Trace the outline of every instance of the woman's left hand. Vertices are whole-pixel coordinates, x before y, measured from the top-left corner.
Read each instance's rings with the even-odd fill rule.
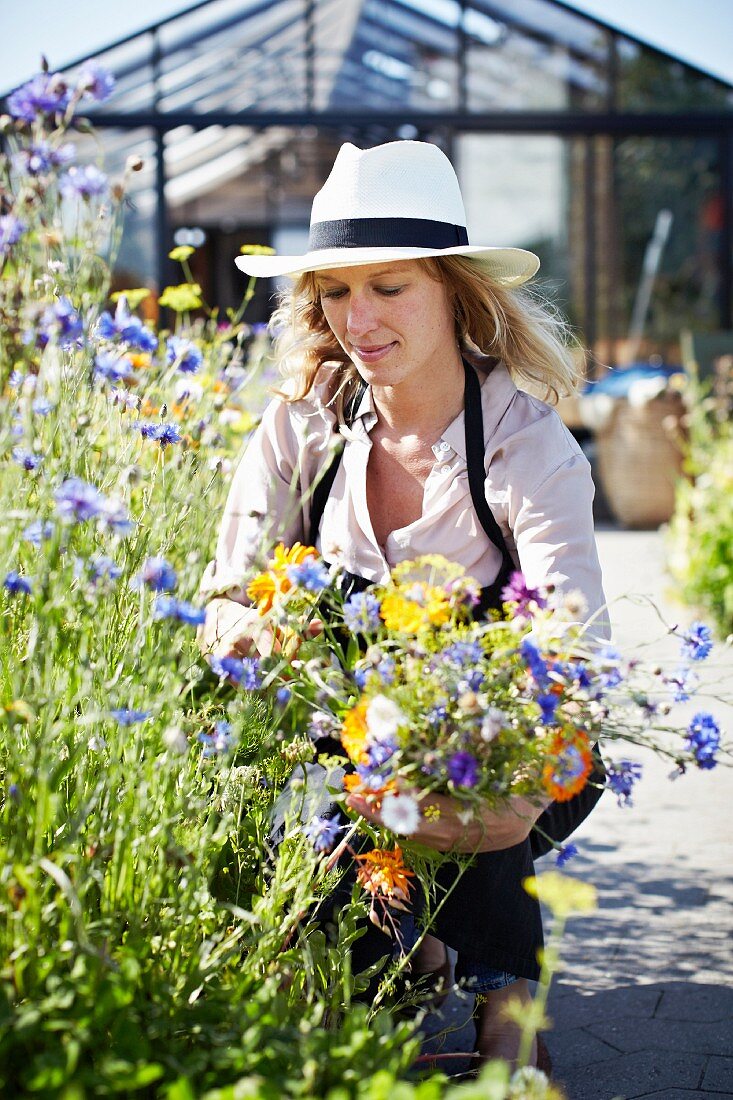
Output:
[[[418,800],[421,812],[419,828],[407,838],[440,851],[454,851],[460,853],[471,853],[502,850],[520,843],[527,838],[534,824],[551,801],[550,797],[534,800],[519,796],[512,796],[505,807],[495,811],[486,806],[475,810],[450,796],[404,790],[403,794],[409,794]],[[354,811],[377,824],[382,824],[380,812],[361,795],[353,793],[346,798],[347,805]]]

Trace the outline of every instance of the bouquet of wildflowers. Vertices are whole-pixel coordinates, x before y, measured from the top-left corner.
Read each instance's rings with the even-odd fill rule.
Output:
[[[710,630],[697,622],[681,636],[681,664],[670,671],[646,669],[637,659],[625,660],[614,647],[594,642],[591,626],[581,625],[582,596],[529,587],[518,572],[503,592],[505,616],[482,620],[471,617],[480,589],[461,567],[433,555],[397,565],[387,584],[375,585],[342,601],[337,597],[337,575],[331,576],[313,548],[297,546],[289,550],[279,546],[267,572],[252,580],[248,592],[263,614],[275,615],[281,624],[312,611],[339,628],[325,633],[320,657],[294,661],[298,680],[315,680],[319,690],[309,693],[310,718],[295,710],[299,734],[305,721],[316,740],[325,732],[338,739],[350,763],[344,786],[379,805],[383,823],[394,832],[408,837],[431,811],[430,794],[447,794],[461,800],[469,813],[481,803],[499,809],[515,794],[529,799],[567,801],[582,790],[593,773],[593,744],[599,740],[649,746],[672,760],[678,773],[689,767],[714,768],[721,744],[721,729],[712,714],[701,711],[682,729],[668,719],[672,704],[689,699],[694,679],[690,664],[705,659],[711,650]],[[606,783],[626,805],[641,767],[623,758],[608,762]],[[309,826],[315,842],[324,847],[336,838],[334,828],[316,823]]]

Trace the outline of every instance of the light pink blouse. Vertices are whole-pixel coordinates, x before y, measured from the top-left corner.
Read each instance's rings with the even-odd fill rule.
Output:
[[[463,566],[481,585],[489,585],[498,574],[502,558],[481,527],[473,509],[467,475],[463,412],[447,427],[432,449],[436,460],[425,485],[422,516],[407,526],[393,531],[382,548],[375,538],[367,507],[366,474],[376,416],[370,390],[365,391],[351,429],[342,426],[340,438],[335,413],[323,400],[328,387],[322,382],[306,399],[290,404],[273,399],[234,474],[220,528],[215,558],[207,567],[199,590],[203,599],[225,593],[241,601],[248,576],[278,540],[288,545],[308,538],[310,492],[341,438],[345,440],[343,456],[323,515],[318,546],[326,559],[368,579],[384,582],[395,563],[423,554],[438,553]],[[592,520],[593,485],[588,461],[554,409],[516,387],[506,368],[500,363],[481,380],[485,443],[486,497],[513,558],[531,585],[552,581],[558,588],[583,592],[590,616],[605,604]],[[602,614],[591,633],[607,636],[607,619]]]

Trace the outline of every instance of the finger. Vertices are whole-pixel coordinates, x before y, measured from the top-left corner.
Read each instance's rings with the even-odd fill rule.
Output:
[[[314,619],[307,625],[305,633],[307,637],[311,638],[316,637],[322,633],[324,628],[323,623],[320,619]]]

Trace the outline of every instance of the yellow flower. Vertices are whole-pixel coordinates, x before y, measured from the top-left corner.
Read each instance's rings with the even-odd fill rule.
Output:
[[[597,891],[593,885],[562,874],[556,871],[549,871],[540,875],[524,879],[523,884],[526,892],[548,906],[555,916],[564,917],[574,913],[592,913],[597,907]]]
[[[355,859],[361,863],[357,870],[357,879],[364,889],[373,896],[380,895],[389,899],[396,899],[400,901],[408,901],[411,884],[407,880],[415,874],[405,867],[400,847],[396,847],[393,851],[374,849],[370,852],[356,855]]]
[[[368,762],[365,748],[368,729],[366,719],[366,712],[367,706],[366,702],[361,702],[345,714],[340,735],[341,742],[351,761],[356,764]]]
[[[405,633],[416,633],[429,627],[441,625],[449,620],[451,611],[448,596],[443,589],[418,581],[411,582],[397,585],[393,590],[388,590],[382,601],[380,613],[388,629]]]
[[[246,591],[247,596],[258,608],[260,615],[264,615],[270,611],[276,599],[290,591],[293,585],[287,573],[287,566],[301,564],[307,557],[318,555],[315,547],[305,546],[297,542],[290,548],[286,548],[283,543],[278,544],[265,572],[257,575],[250,581]]]
[[[185,283],[179,285],[166,287],[158,300],[160,305],[170,308],[176,312],[184,312],[201,307],[203,303],[201,296],[202,292],[200,284],[194,283]]]
[[[126,357],[135,369],[145,369],[150,367],[152,361],[149,353],[139,353],[127,352]]]

